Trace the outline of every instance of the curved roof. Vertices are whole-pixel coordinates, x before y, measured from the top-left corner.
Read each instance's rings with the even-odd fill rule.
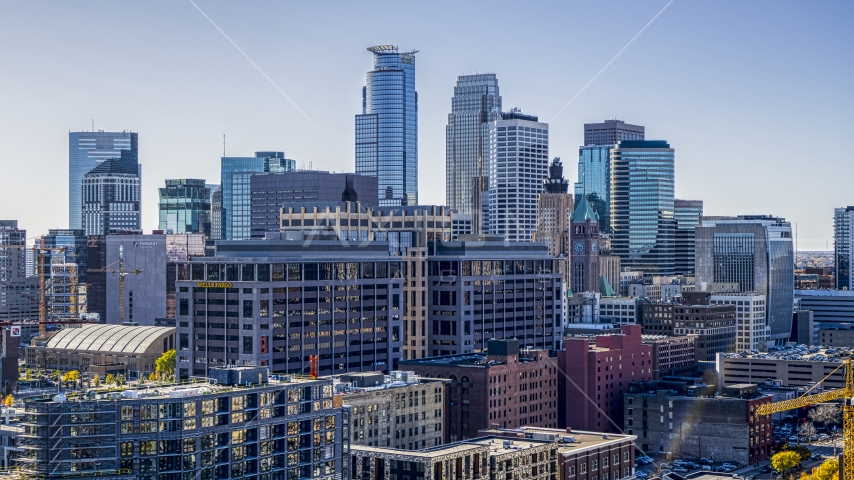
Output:
[[[161,342],[163,337],[174,332],[174,327],[133,326],[96,324],[98,325],[84,325],[79,328],[64,328],[51,337],[46,344],[46,348],[65,349],[84,351],[93,351],[117,353],[144,353],[156,342]]]

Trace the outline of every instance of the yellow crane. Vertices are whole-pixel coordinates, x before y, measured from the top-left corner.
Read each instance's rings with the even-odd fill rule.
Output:
[[[117,270],[107,269],[108,268],[91,269],[87,269],[87,272],[98,273],[111,273],[119,275],[119,285],[118,308],[119,318],[121,323],[125,322],[124,310],[125,304],[125,276],[130,274],[137,275],[141,274],[144,270],[138,269],[126,271],[124,267],[123,246],[119,245],[119,258],[118,262],[119,266]]]
[[[854,371],[852,371],[852,361],[849,357],[821,381],[824,381],[840,368],[845,367],[845,387],[810,395],[809,392],[816,388],[821,382],[811,388],[801,396],[795,399],[776,402],[759,406],[756,411],[756,415],[768,415],[839,399],[843,399],[842,411],[843,417],[843,464],[840,469],[843,474],[839,477],[848,480],[854,479]]]

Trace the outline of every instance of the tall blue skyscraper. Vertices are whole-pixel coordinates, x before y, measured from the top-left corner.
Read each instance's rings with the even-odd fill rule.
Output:
[[[500,119],[502,101],[499,91],[496,74],[458,75],[452,99],[452,110],[448,117],[446,129],[446,203],[448,207],[460,213],[474,215],[473,225],[479,228],[480,224],[482,193],[488,190],[489,134],[489,124]]]
[[[235,240],[249,239],[251,235],[250,231],[251,221],[251,197],[250,182],[252,174],[265,172],[282,173],[296,171],[296,164],[295,160],[285,158],[284,152],[256,152],[255,157],[221,157],[221,178],[222,200],[221,213],[222,239]]]
[[[578,173],[578,181],[574,185],[574,197],[575,204],[579,204],[583,195],[586,197],[599,216],[599,230],[603,233],[610,233],[610,194],[610,152],[613,145],[606,146],[583,146],[579,148]]]
[[[355,117],[355,168],[357,174],[378,177],[379,206],[394,206],[417,205],[418,200],[417,189],[418,160],[417,137],[417,94],[415,87],[415,51],[401,52],[396,46],[383,45],[367,48],[374,56],[373,70],[366,73],[366,85],[362,90],[363,109],[362,114]]]
[[[648,275],[673,275],[675,271],[674,173],[675,161],[674,151],[666,141],[632,141],[620,141],[611,151],[610,174],[610,208],[612,235],[612,254],[620,257],[622,266],[641,271]]]
[[[166,179],[164,188],[159,188],[159,229],[169,233],[204,233],[206,237],[210,237],[211,188],[201,179]]]
[[[139,175],[141,174],[138,159],[138,134],[130,132],[69,132],[69,228],[78,229],[83,227],[82,210],[83,199],[82,190],[83,176],[92,170],[102,162],[109,159],[118,159],[134,167]]]

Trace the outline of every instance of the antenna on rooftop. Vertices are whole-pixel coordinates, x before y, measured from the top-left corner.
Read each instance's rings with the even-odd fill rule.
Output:
[[[223,137],[223,157],[227,156],[226,155],[225,145],[226,141],[226,136],[224,132]]]

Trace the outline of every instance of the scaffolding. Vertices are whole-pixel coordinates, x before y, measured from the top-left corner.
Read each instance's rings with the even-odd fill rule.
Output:
[[[23,474],[55,478],[94,475],[107,476],[119,474],[120,463],[116,448],[118,421],[117,406],[115,402],[90,401],[77,401],[59,402],[45,400],[26,403],[25,411],[21,425],[24,429],[18,438],[19,453],[14,460]]]

